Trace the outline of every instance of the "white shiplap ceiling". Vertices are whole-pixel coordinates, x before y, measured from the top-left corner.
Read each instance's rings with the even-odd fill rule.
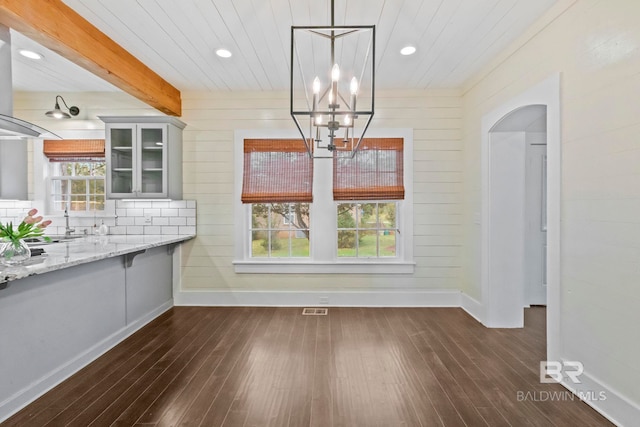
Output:
[[[290,26],[295,25],[329,25],[331,0],[63,0],[72,8],[180,90],[285,90],[289,84]],[[376,84],[378,88],[438,88],[459,86],[502,50],[558,0],[335,0],[335,25],[377,25]],[[14,90],[33,91],[102,91],[117,90],[112,86],[42,47],[32,46],[44,53],[45,61],[29,61],[14,54]],[[17,34],[12,42],[14,51],[34,43]],[[418,53],[408,57],[400,56],[399,51],[404,45],[415,45]],[[228,59],[218,58],[214,52],[221,47],[229,49],[234,55]]]

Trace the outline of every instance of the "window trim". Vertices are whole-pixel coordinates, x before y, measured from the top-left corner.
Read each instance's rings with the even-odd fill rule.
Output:
[[[332,183],[333,163],[331,159],[316,159],[314,166],[314,198],[311,208],[311,217],[316,218],[310,225],[311,241],[310,258],[273,258],[266,260],[250,258],[249,237],[251,219],[250,206],[241,203],[244,152],[243,147],[244,139],[262,139],[271,138],[278,139],[299,138],[299,134],[294,130],[263,129],[259,130],[237,130],[234,134],[234,214],[237,219],[234,223],[235,248],[233,264],[235,273],[275,274],[412,274],[415,270],[415,263],[413,259],[413,129],[406,128],[396,129],[369,129],[366,136],[370,138],[403,138],[405,200],[397,200],[400,213],[396,218],[397,226],[402,232],[397,241],[397,256],[392,258],[363,258],[337,257],[334,243],[337,238],[337,203],[345,203],[345,201],[333,201]],[[325,244],[331,239],[333,246]],[[324,198],[316,197],[321,193]],[[319,233],[319,228],[325,231]]]

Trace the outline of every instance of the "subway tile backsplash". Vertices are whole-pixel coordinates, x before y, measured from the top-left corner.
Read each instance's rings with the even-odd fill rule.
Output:
[[[138,235],[143,234],[166,235],[170,234],[185,235],[196,234],[196,200],[170,200],[164,201],[126,200],[115,200],[115,211],[97,215],[70,213],[69,226],[75,229],[74,234],[93,233],[94,225],[99,226],[102,220],[109,228],[109,234],[122,235]],[[41,210],[40,203],[29,201],[18,201],[0,200],[0,222],[6,222],[11,221],[15,224],[19,223],[31,208],[35,207]],[[52,219],[52,223],[48,228],[47,234],[52,235],[65,234],[65,218],[60,215],[44,215],[45,219]]]

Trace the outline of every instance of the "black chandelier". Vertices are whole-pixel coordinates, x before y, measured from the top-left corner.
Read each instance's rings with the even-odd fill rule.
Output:
[[[358,149],[374,114],[375,60],[375,25],[365,26],[335,26],[334,0],[331,0],[331,26],[291,26],[290,110],[291,115],[305,143],[309,156],[316,158],[332,158],[335,151],[347,151],[353,156]]]

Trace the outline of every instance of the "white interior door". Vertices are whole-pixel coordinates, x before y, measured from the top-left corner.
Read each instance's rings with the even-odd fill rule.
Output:
[[[525,230],[525,281],[524,300],[525,306],[534,305],[547,305],[547,279],[546,275],[547,233],[546,214],[547,206],[546,183],[546,167],[547,155],[546,144],[536,144],[528,143],[526,149]]]

